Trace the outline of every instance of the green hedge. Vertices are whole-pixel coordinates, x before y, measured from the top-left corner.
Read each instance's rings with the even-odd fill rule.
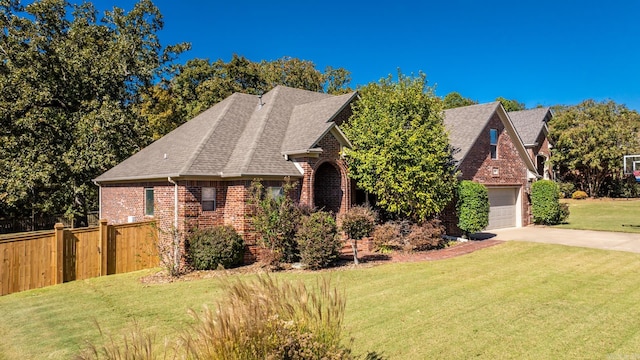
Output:
[[[549,180],[540,180],[535,182],[534,182],[531,188],[531,197],[533,217],[534,223],[538,224],[551,225],[558,224],[564,221],[568,215],[568,208],[560,205],[559,198],[560,193],[558,185],[554,182]]]
[[[214,226],[216,227],[205,229],[196,229],[188,236],[188,252],[190,263],[195,270],[212,270],[222,266],[226,268],[242,265],[245,246],[243,239],[231,226]]]
[[[488,225],[489,213],[488,189],[482,184],[467,180],[462,180],[458,187],[458,199],[456,207],[458,218],[458,227],[467,235],[481,231]]]

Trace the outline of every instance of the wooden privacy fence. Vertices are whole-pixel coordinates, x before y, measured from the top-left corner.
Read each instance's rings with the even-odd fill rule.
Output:
[[[79,229],[65,229],[62,223],[55,224],[55,230],[24,234],[14,234],[0,237],[0,295],[38,288],[70,281],[90,278],[99,276],[129,272],[158,266],[157,230],[153,222],[145,222],[115,225],[108,225],[106,220],[101,220],[99,226]]]

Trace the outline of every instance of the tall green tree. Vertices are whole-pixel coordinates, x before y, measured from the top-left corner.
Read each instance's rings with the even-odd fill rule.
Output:
[[[507,99],[503,97],[499,97],[494,100],[499,101],[500,101],[503,106],[507,112],[525,110],[526,108],[525,104],[517,101],[518,100],[512,99]]]
[[[460,93],[456,92],[449,92],[443,99],[443,109],[449,109],[477,104],[478,102],[469,98],[463,97]]]
[[[639,135],[640,127],[640,116],[636,111],[630,110],[624,105],[618,104],[612,101],[598,102],[591,100],[587,100],[577,105],[567,107],[557,113],[550,122],[550,136],[554,143],[554,149],[551,160],[557,167],[560,173],[560,178],[575,181],[580,189],[588,192],[590,196],[608,195],[601,192],[603,184],[607,181],[621,180],[623,155],[636,154],[640,149]]]
[[[156,34],[163,26],[161,14],[150,0],[142,0],[128,13],[117,7],[100,15],[91,3],[72,5],[64,0],[42,0],[23,5],[17,0],[0,0],[0,21],[4,29],[0,33],[0,180],[0,216],[64,212],[77,215],[97,207],[97,188],[91,180],[147,144],[150,139],[146,122],[135,109],[142,89],[149,88],[163,69],[178,53],[187,48],[185,44],[163,48]]]
[[[282,85],[319,92],[324,91],[335,95],[349,91],[350,76],[348,71],[342,68],[327,67],[324,72],[317,70],[314,62],[287,57],[271,61],[254,62],[242,56],[234,54],[229,62],[219,60],[212,62],[202,59],[193,59],[175,67],[173,76],[156,85],[145,97],[140,110],[149,120],[155,139],[162,136],[235,92],[258,94],[266,92],[278,85]]]
[[[416,77],[408,76],[399,73],[397,83],[390,77],[368,85],[359,90],[362,99],[355,103],[353,117],[344,125],[344,131],[355,147],[351,150],[345,150],[350,176],[357,181],[357,186],[377,196],[379,206],[389,212],[421,222],[436,214],[440,213],[451,200],[456,186],[452,154],[442,116],[442,102],[427,85],[425,74]]]

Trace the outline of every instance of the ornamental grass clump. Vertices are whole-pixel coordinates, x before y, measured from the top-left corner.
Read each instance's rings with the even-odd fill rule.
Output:
[[[191,330],[181,340],[186,350],[187,358],[198,359],[352,359],[351,350],[341,344],[343,320],[346,301],[341,292],[330,286],[330,281],[325,278],[314,287],[308,287],[300,282],[280,282],[266,275],[258,277],[252,281],[233,283],[227,287],[225,298],[217,303],[215,309],[205,308],[202,314],[191,312],[196,321]]]

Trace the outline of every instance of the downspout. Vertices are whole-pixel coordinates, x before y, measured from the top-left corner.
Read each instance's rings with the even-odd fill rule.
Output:
[[[178,228],[178,184],[170,177],[168,177],[168,181],[173,184],[174,184],[174,227],[176,231]]]
[[[93,180],[93,182],[99,189],[99,215],[98,219],[101,220],[102,218],[102,188],[100,184],[97,181]]]

